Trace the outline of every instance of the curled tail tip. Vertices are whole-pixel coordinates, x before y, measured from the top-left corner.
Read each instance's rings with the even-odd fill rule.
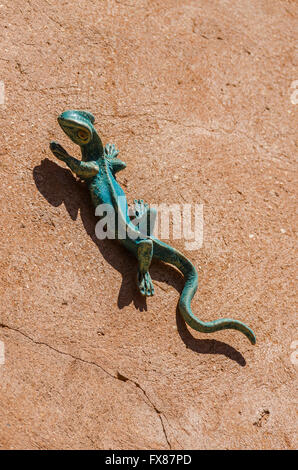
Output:
[[[240,328],[238,327],[239,323],[237,322],[238,323],[236,329],[244,334],[249,340],[252,345],[255,345],[256,343],[256,337],[253,331],[248,326],[243,323],[240,323]]]
[[[237,321],[233,321],[231,326],[230,327],[241,332],[242,333],[247,337],[252,345],[255,345],[256,343],[256,337],[252,329],[250,328],[245,324],[241,322]]]
[[[252,330],[250,330],[250,334],[248,335],[247,336],[253,346],[254,345],[256,344],[256,337]]]
[[[256,345],[256,337],[252,329],[242,322],[238,320],[236,320],[229,318],[224,318],[208,322],[204,322],[198,319],[192,312],[190,307],[190,303],[189,299],[185,299],[181,296],[179,303],[179,308],[180,312],[187,324],[195,330],[205,333],[210,333],[222,330],[228,329],[232,329],[237,330],[246,336],[249,340],[252,345]]]

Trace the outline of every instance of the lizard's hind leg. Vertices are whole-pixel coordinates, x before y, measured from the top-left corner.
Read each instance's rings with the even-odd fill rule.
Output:
[[[148,239],[137,241],[138,245],[138,250],[137,254],[139,266],[138,267],[138,273],[137,277],[138,287],[142,295],[147,296],[154,296],[154,288],[149,271],[148,272],[151,263],[153,252],[153,245],[152,240]]]

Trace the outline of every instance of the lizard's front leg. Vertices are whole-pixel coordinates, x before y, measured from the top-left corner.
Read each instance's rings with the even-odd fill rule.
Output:
[[[56,142],[50,142],[50,148],[52,152],[59,160],[64,161],[75,174],[82,179],[86,179],[90,178],[94,176],[99,172],[99,168],[96,162],[84,162],[77,159],[69,155],[65,149],[61,145]]]

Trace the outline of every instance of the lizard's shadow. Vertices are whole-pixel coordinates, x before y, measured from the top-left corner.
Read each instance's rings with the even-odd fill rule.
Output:
[[[98,240],[95,234],[95,225],[99,218],[95,217],[89,194],[84,183],[80,183],[75,179],[70,170],[61,167],[52,161],[46,158],[37,166],[33,170],[33,176],[37,189],[52,206],[57,207],[63,204],[72,220],[76,220],[79,213],[84,227],[88,235],[98,248],[105,260],[122,275],[122,283],[118,298],[118,305],[120,309],[133,302],[135,307],[142,311],[147,309],[146,299],[140,295],[136,288],[136,280],[137,262],[120,244],[107,240]],[[229,345],[213,339],[197,339],[192,336],[177,309],[176,319],[179,335],[189,349],[201,354],[219,354],[224,355],[244,367],[246,362],[241,353]],[[164,264],[157,262],[153,262],[150,271],[153,279],[158,282],[168,283],[181,293],[183,286],[183,278],[177,270],[166,268]]]
[[[136,284],[137,261],[119,244],[110,240],[99,240],[95,234],[95,226],[99,219],[94,215],[94,211],[86,185],[75,179],[70,170],[61,167],[54,162],[46,158],[37,166],[33,170],[33,177],[38,190],[52,206],[57,207],[63,204],[72,220],[76,220],[79,214],[84,227],[88,235],[98,248],[105,260],[122,275],[122,284],[119,292],[118,301],[118,306],[120,309],[134,301],[135,307],[141,310],[147,310],[146,299],[134,288]]]

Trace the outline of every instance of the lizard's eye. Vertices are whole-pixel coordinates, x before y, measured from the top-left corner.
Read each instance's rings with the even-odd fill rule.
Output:
[[[79,130],[77,134],[80,139],[84,141],[84,140],[88,140],[89,135],[87,131],[83,130]]]

